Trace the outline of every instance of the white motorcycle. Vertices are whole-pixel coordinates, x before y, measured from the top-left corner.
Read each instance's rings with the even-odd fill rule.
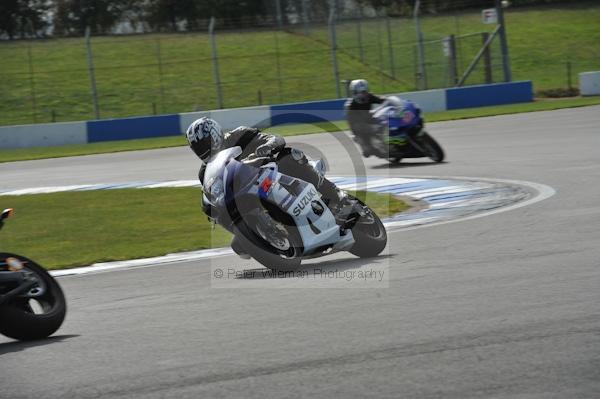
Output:
[[[387,233],[379,217],[359,199],[352,197],[348,206],[332,210],[324,202],[315,186],[302,180],[280,173],[273,158],[257,158],[241,161],[235,160],[242,152],[241,147],[233,147],[221,151],[208,162],[203,180],[204,200],[217,209],[218,223],[234,234],[248,254],[266,267],[275,270],[294,270],[299,268],[303,259],[314,258],[340,251],[348,251],[359,257],[374,257],[383,251],[387,242]],[[324,174],[324,163],[320,161],[309,161],[319,173]]]

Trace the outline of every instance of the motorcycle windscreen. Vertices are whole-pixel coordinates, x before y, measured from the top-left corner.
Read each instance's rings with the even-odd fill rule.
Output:
[[[204,176],[204,180],[202,183],[205,187],[211,182],[221,178],[223,175],[224,170],[230,160],[234,159],[240,155],[241,155],[242,151],[241,147],[235,146],[236,147],[227,148],[222,150],[209,160],[207,164]]]
[[[226,167],[227,172],[226,193],[225,198],[226,202],[233,201],[237,196],[246,194],[257,181],[262,169],[247,165],[242,162],[231,160]]]

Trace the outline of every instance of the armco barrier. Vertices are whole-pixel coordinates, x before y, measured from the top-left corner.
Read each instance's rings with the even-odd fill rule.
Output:
[[[345,99],[330,100],[274,105],[270,107],[270,126],[291,123],[312,123],[326,121],[335,121],[344,119],[344,107]]]
[[[600,95],[600,71],[594,71],[592,72],[585,72],[579,73],[579,80],[580,94],[583,96],[591,96]]]
[[[501,83],[485,85],[480,85],[446,89],[446,105],[448,110],[477,107],[509,104],[533,101],[533,89],[531,81],[518,81],[520,82]]]
[[[336,121],[345,119],[344,106],[346,99],[335,99],[331,100],[316,101],[275,105],[271,106],[271,126],[292,123],[312,123],[326,121]],[[424,112],[430,112],[443,111],[447,109],[446,89],[436,89],[426,91],[397,93],[393,94],[412,101],[418,104]]]
[[[219,110],[205,111],[179,114],[77,122],[13,126],[0,127],[0,148],[9,148],[71,144],[177,135],[182,134],[193,120],[205,116],[215,118],[226,130],[241,125],[265,127],[289,123],[311,123],[325,121],[336,121],[345,119],[344,106],[345,99],[330,100]],[[533,101],[533,90],[531,81],[516,82],[402,93],[396,94],[415,102],[426,112],[430,112],[484,106],[528,102]]]
[[[145,138],[175,135],[180,135],[180,125],[179,123],[180,117],[177,113],[172,115],[168,115],[141,117],[118,119],[87,121],[87,128],[88,142],[94,142]]]
[[[83,144],[87,143],[87,135],[86,122],[67,122],[65,123],[39,124],[11,126],[0,127],[0,148],[24,148],[38,146],[55,146],[69,144]]]
[[[432,90],[409,92],[393,94],[405,99],[415,102],[425,112],[435,112],[447,110],[446,97],[446,89],[436,89]]]

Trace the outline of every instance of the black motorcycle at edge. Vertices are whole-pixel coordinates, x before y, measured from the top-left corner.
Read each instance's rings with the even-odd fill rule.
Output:
[[[46,338],[58,330],[63,323],[66,313],[66,301],[62,290],[58,283],[45,269],[35,262],[23,256],[9,253],[0,253],[0,334],[19,340],[32,340]],[[12,209],[5,209],[0,216],[0,230],[3,226],[5,221],[12,213]]]

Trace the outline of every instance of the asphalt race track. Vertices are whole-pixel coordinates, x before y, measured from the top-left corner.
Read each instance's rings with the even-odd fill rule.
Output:
[[[171,265],[59,278],[70,305],[66,322],[55,337],[42,341],[22,344],[0,337],[0,398],[96,398],[105,397],[176,398],[223,397],[464,398],[599,398],[600,392],[600,106],[429,124],[429,130],[448,152],[447,164],[410,161],[389,169],[384,161],[371,158],[365,161],[366,173],[396,176],[464,176],[532,181],[553,187],[557,194],[533,205],[472,220],[390,233],[387,255],[366,262],[344,253],[309,262],[327,270],[350,270],[368,267],[389,272],[388,285],[365,288],[289,288],[289,279],[235,280],[235,288],[216,288],[211,277],[216,268],[258,269],[259,264],[229,256]],[[194,179],[198,165],[190,151],[184,148],[0,164],[3,188],[149,180]],[[320,149],[326,156],[333,175],[353,174],[351,159],[332,135],[296,137],[288,142],[303,142],[308,152]]]

